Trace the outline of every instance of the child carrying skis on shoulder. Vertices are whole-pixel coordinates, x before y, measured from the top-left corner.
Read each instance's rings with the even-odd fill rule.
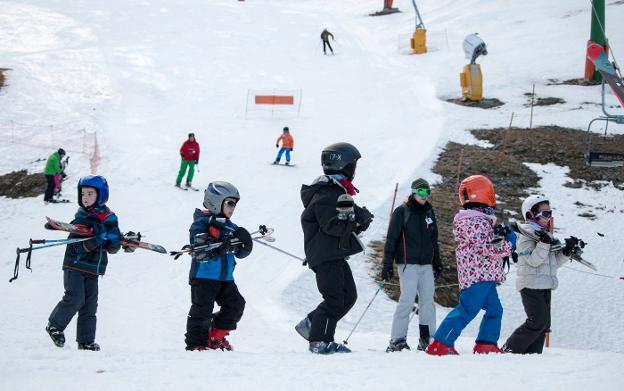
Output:
[[[524,200],[522,206],[522,213],[526,223],[521,225],[521,231],[526,234],[520,234],[517,243],[518,260],[517,267],[516,287],[520,294],[527,318],[523,324],[519,326],[507,340],[503,348],[504,352],[524,354],[531,353],[542,354],[546,334],[550,328],[551,314],[551,292],[558,287],[557,269],[568,261],[571,253],[578,243],[578,239],[574,237],[565,239],[565,246],[561,246],[557,240],[552,237],[553,223],[553,218],[549,199],[541,195],[531,195]]]
[[[473,353],[482,353],[501,352],[497,345],[499,339],[503,309],[498,296],[496,284],[504,281],[503,258],[511,255],[511,244],[506,241],[501,241],[497,244],[493,243],[494,239],[494,224],[496,219],[494,215],[496,203],[494,188],[490,180],[483,175],[474,175],[463,180],[459,188],[459,196],[463,209],[454,216],[454,235],[457,242],[456,257],[460,294],[459,305],[448,314],[435,333],[433,342],[427,347],[426,352],[431,355],[441,355],[458,354],[454,347],[454,343],[464,328],[474,319],[481,309],[486,310],[482,320]]]
[[[51,313],[46,330],[56,346],[63,347],[65,342],[64,330],[77,312],[78,314],[76,339],[80,350],[100,351],[100,346],[95,342],[96,324],[96,314],[98,298],[98,276],[104,275],[108,261],[107,254],[116,254],[121,246],[121,236],[116,215],[105,205],[109,196],[109,189],[106,179],[101,176],[87,176],[79,180],[78,187],[78,201],[80,206],[71,224],[81,225],[91,229],[94,234],[93,238],[82,242],[67,245],[63,263],[65,295]],[[81,236],[70,234],[68,238],[76,238]]]
[[[203,205],[207,210],[196,209],[193,216],[194,220],[190,228],[190,244],[198,246],[214,243],[220,246],[210,250],[199,250],[193,254],[189,278],[192,304],[188,315],[185,335],[186,351],[200,351],[210,349],[233,350],[225,336],[235,329],[243,314],[245,302],[234,280],[233,274],[236,262],[234,258],[245,258],[251,253],[253,246],[252,238],[247,230],[232,223],[230,219],[240,198],[237,188],[228,182],[216,181],[209,184],[205,191]],[[220,306],[220,311],[213,314],[214,302]]]

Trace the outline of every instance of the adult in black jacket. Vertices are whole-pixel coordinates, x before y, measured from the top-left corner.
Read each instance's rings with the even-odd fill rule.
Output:
[[[392,215],[385,245],[382,274],[382,279],[389,280],[393,275],[393,262],[396,262],[400,280],[401,295],[393,319],[390,343],[387,352],[398,351],[409,347],[406,341],[410,314],[413,308],[414,301],[418,296],[419,306],[419,326],[420,336],[418,349],[424,351],[429,343],[430,336],[435,332],[436,322],[435,307],[433,298],[435,290],[434,277],[438,277],[442,272],[442,266],[439,253],[437,221],[432,207],[428,200],[431,192],[429,184],[426,180],[419,178],[413,182],[411,187],[412,193],[405,203],[395,209]]]
[[[296,326],[296,330],[310,342],[310,352],[324,354],[351,351],[345,346],[334,342],[334,334],[337,322],[350,310],[357,298],[357,292],[351,269],[346,261],[349,256],[365,250],[356,235],[367,229],[374,216],[366,209],[355,205],[351,196],[357,194],[352,182],[355,172],[356,162],[361,156],[355,147],[346,143],[339,143],[328,146],[322,153],[322,162],[325,175],[318,178],[310,185],[302,185],[301,196],[305,209],[300,217],[304,235],[304,244],[307,264],[315,272],[318,289],[324,300]]]

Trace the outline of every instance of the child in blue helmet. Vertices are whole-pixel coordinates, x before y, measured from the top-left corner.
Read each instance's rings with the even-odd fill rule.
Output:
[[[121,236],[116,215],[105,205],[108,199],[109,191],[106,179],[101,176],[88,176],[80,179],[78,186],[78,202],[80,206],[71,224],[80,225],[90,228],[94,234],[93,238],[86,241],[67,245],[63,263],[64,283],[65,294],[50,315],[46,330],[56,346],[63,347],[65,342],[64,331],[74,315],[78,313],[76,338],[79,350],[99,351],[101,347],[95,342],[96,322],[96,315],[98,296],[98,275],[104,275],[108,261],[107,254],[117,253],[121,246]],[[69,238],[80,237],[70,233]]]
[[[216,181],[210,183],[204,193],[204,206],[206,210],[195,210],[190,230],[190,243],[196,245],[216,244],[213,250],[194,252],[189,275],[189,283],[191,287],[191,298],[192,304],[188,314],[185,338],[186,350],[199,351],[211,349],[233,350],[225,336],[235,329],[243,314],[245,302],[234,280],[233,274],[236,262],[234,258],[245,258],[251,253],[253,246],[251,235],[242,227],[238,227],[230,220],[240,198],[237,188],[228,182]],[[213,310],[215,302],[220,306],[220,310],[213,314]]]

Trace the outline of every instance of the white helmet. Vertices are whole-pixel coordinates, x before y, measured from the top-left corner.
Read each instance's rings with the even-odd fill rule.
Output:
[[[530,212],[535,205],[545,202],[550,203],[549,199],[542,195],[531,195],[524,200],[522,204],[522,214],[524,219],[527,220],[527,213]]]
[[[237,188],[228,182],[222,181],[214,181],[208,185],[204,193],[204,200],[203,205],[214,214],[221,214],[223,203],[226,198],[231,198],[239,200],[240,196]]]

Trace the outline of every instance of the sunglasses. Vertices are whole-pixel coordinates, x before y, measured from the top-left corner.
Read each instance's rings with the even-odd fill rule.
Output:
[[[536,214],[535,217],[536,219],[541,217],[547,219],[551,218],[552,216],[552,210],[543,210]]]
[[[225,204],[230,207],[236,207],[237,203],[237,201],[233,200],[228,200],[224,202],[226,203]]]
[[[412,189],[412,192],[413,194],[423,198],[427,198],[430,196],[431,192],[431,190],[427,188],[415,188],[417,189]]]

